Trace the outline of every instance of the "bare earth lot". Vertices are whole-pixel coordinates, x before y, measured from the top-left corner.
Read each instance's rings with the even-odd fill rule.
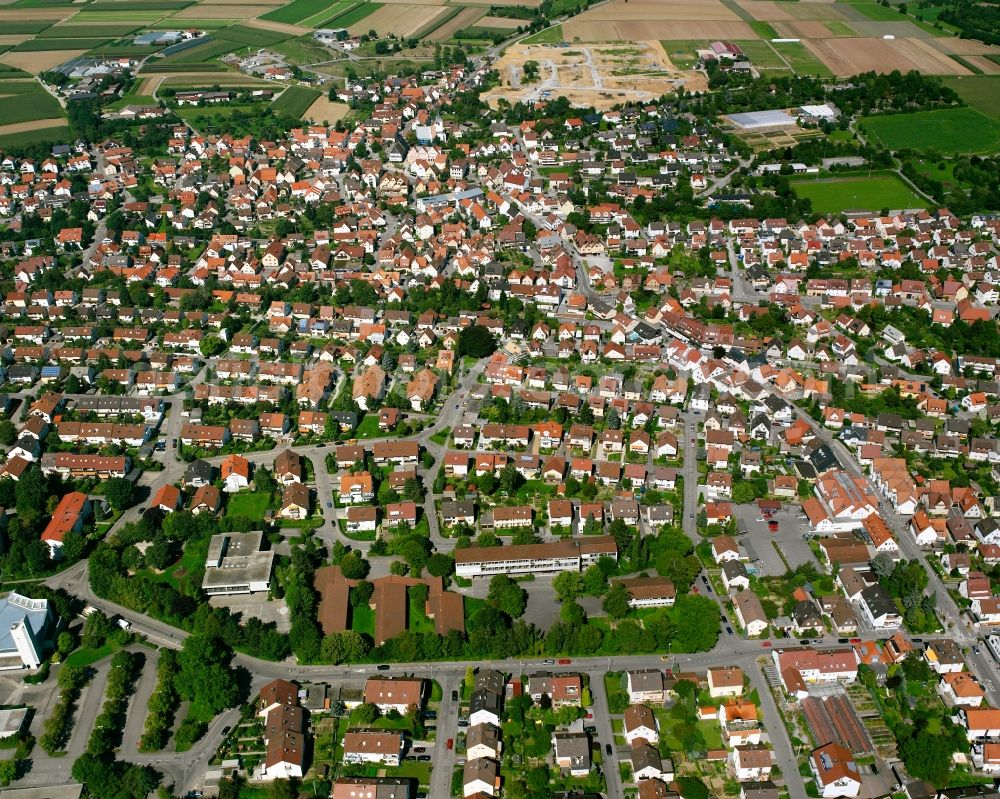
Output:
[[[430,41],[448,41],[458,31],[473,26],[486,12],[487,8],[465,8],[459,12],[456,16],[449,20],[432,32],[428,39]]]
[[[357,23],[347,28],[352,35],[365,33],[373,29],[381,36],[392,32],[402,39],[429,25],[434,20],[448,13],[448,9],[443,6],[432,6],[409,4],[383,5]]]
[[[926,41],[918,39],[903,39],[889,40],[865,38],[839,38],[824,40],[807,40],[804,45],[814,54],[837,76],[847,76],[871,70],[880,72],[916,70],[925,74],[955,75],[970,74],[967,69],[939,51]]]
[[[53,51],[27,52],[8,52],[0,56],[0,62],[13,66],[33,74],[37,74],[57,66],[70,59],[80,56],[87,51],[81,50],[55,50]]]
[[[504,84],[487,94],[484,99],[495,104],[501,96],[513,102],[520,100],[538,100],[550,95],[565,95],[572,103],[606,108],[628,99],[651,100],[682,85],[688,90],[704,90],[706,86],[704,74],[679,70],[670,61],[659,42],[635,41],[561,47],[546,45],[513,45],[496,64]],[[532,84],[523,84],[523,66],[528,60],[538,62],[540,79]]]
[[[316,99],[303,116],[305,118],[310,118],[319,122],[324,122],[332,124],[343,117],[350,108],[346,103],[331,101],[325,96],[321,96]]]

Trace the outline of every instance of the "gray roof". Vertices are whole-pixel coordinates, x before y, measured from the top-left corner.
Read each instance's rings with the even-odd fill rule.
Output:
[[[46,625],[51,617],[47,599],[35,599],[24,596],[16,592],[12,592],[0,601],[0,657],[16,656],[18,652],[17,647],[11,635],[11,626],[23,621],[34,636],[38,639],[44,638]]]

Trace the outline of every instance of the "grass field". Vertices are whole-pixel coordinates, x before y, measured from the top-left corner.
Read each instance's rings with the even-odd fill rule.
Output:
[[[112,39],[105,37],[96,37],[92,38],[42,39],[38,38],[25,41],[12,48],[12,52],[30,52],[76,50],[91,50],[109,43]]]
[[[292,2],[261,15],[261,19],[282,23],[297,24],[309,18],[322,13],[326,13],[333,5],[340,5],[339,1],[332,3],[328,0],[292,0]]]
[[[285,40],[291,38],[290,34],[277,31],[252,28],[240,25],[229,26],[212,32],[213,39],[228,41],[255,48],[266,47]]]
[[[957,92],[965,102],[992,117],[1000,118],[1000,76],[976,76],[949,77],[944,79],[945,84]]]
[[[96,0],[87,6],[87,10],[92,11],[145,11],[156,10],[171,11],[180,10],[194,4],[195,0]]]
[[[0,81],[0,125],[8,125],[35,120],[52,119],[64,116],[62,109],[57,101],[35,81]]]
[[[754,20],[749,23],[754,32],[763,39],[768,39],[779,38],[779,35],[772,25],[767,22]]]
[[[789,71],[787,65],[777,54],[768,42],[755,40],[741,40],[733,43],[742,49],[753,65],[760,69]]]
[[[907,19],[905,15],[901,14],[893,7],[888,7],[875,3],[865,2],[863,3],[852,3],[852,6],[869,19],[875,21],[888,21],[895,22]]]
[[[300,118],[305,112],[321,94],[319,90],[298,86],[290,86],[280,96],[273,101],[272,106],[276,113],[291,115]]]
[[[112,23],[106,24],[80,25],[76,24],[70,25],[58,25],[50,27],[38,34],[37,38],[70,39],[79,38],[110,37],[121,38],[139,29],[141,25],[133,23]]]
[[[365,2],[347,12],[336,17],[336,28],[347,28],[360,22],[372,14],[380,8],[381,4],[370,2]]]
[[[327,22],[335,19],[360,3],[350,0],[338,0],[321,11],[297,23],[305,27],[319,28],[323,27],[327,27]]]
[[[796,73],[825,77],[833,76],[831,70],[811,53],[801,42],[771,42],[772,46],[788,63]]]
[[[244,491],[231,495],[227,505],[226,516],[242,516],[257,521],[262,521],[271,501],[271,494],[260,492],[248,492]]]
[[[28,21],[6,20],[2,24],[3,33],[7,35],[26,34],[36,34],[49,28],[53,22],[49,21]]]
[[[44,128],[16,133],[0,135],[0,148],[14,148],[46,142],[51,144],[64,143],[70,138],[70,131],[67,124],[48,128]]]
[[[1000,121],[987,116],[975,108],[959,108],[863,118],[861,123],[863,131],[890,149],[936,149],[944,153],[967,153],[994,152],[1000,148]]]
[[[814,211],[818,213],[840,213],[846,210],[864,210],[877,211],[883,208],[896,209],[926,207],[927,203],[912,191],[893,174],[841,177],[836,178],[792,180],[791,185],[798,196],[809,198],[812,202]]]
[[[560,25],[556,25],[545,29],[523,40],[524,44],[553,44],[563,42],[563,33]]]
[[[186,49],[170,55],[154,63],[159,65],[182,64],[201,64],[226,53],[238,49],[241,45],[232,41],[214,39],[209,41]]]

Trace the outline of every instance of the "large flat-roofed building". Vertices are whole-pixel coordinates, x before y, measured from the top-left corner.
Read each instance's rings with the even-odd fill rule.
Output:
[[[37,669],[43,660],[45,644],[54,622],[54,618],[47,599],[34,599],[12,591],[0,601],[0,670],[9,670],[25,668]]]
[[[579,571],[595,563],[603,556],[617,560],[617,547],[614,537],[601,536],[578,540],[557,541],[552,543],[519,545],[496,547],[472,547],[455,550],[456,575],[467,578],[498,574]]]
[[[783,110],[763,110],[732,114],[726,118],[737,127],[745,130],[753,129],[791,127],[796,125],[796,120]]]
[[[274,550],[261,551],[263,532],[257,531],[248,533],[226,533],[213,536],[210,543],[202,587],[208,595],[219,595],[264,592],[268,591],[274,560]]]

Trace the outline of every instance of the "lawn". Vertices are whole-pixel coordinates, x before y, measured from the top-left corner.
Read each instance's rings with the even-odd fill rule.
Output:
[[[367,605],[351,606],[351,629],[356,632],[366,634],[374,638],[375,624],[375,611]]]
[[[754,66],[760,69],[788,70],[786,64],[777,54],[768,42],[755,40],[741,40],[734,42],[745,54]]]
[[[1000,118],[1000,76],[992,75],[975,75],[973,76],[963,76],[947,77],[943,79],[944,83],[958,93],[965,102],[992,117]]]
[[[42,142],[63,143],[70,135],[69,127],[65,124],[53,127],[0,135],[0,148],[15,148],[38,144]]]
[[[376,414],[368,414],[363,419],[354,432],[354,437],[358,439],[380,437],[384,434],[379,428],[379,416]]]
[[[925,208],[928,204],[912,191],[893,174],[841,177],[816,180],[792,180],[791,185],[798,196],[810,198],[814,211],[823,214],[840,213],[846,210],[862,210],[877,211],[881,209]]]
[[[280,96],[273,101],[272,107],[276,113],[285,114],[300,118],[321,94],[319,90],[298,86],[290,86]]]
[[[415,601],[413,596],[408,591],[408,620],[407,629],[412,632],[423,633],[434,633],[434,623],[426,614],[423,604]]]
[[[265,514],[271,503],[271,494],[262,492],[240,492],[230,496],[227,506],[227,511],[226,515],[231,517],[240,516],[257,521],[263,521]]]
[[[80,648],[71,653],[66,659],[65,663],[71,665],[79,667],[84,667],[89,666],[99,661],[113,653],[119,649],[118,645],[110,641],[106,641],[101,647],[95,648]]]
[[[564,39],[561,25],[556,25],[545,29],[523,40],[523,44],[550,44],[561,43]]]
[[[994,152],[1000,149],[1000,121],[987,116],[975,108],[964,107],[912,113],[867,117],[861,121],[863,132],[890,149],[910,148],[920,150],[933,148],[945,153],[975,153]]]
[[[704,47],[706,43],[693,40],[663,40],[661,44],[674,66],[680,69],[689,69],[698,61],[697,50]]]

